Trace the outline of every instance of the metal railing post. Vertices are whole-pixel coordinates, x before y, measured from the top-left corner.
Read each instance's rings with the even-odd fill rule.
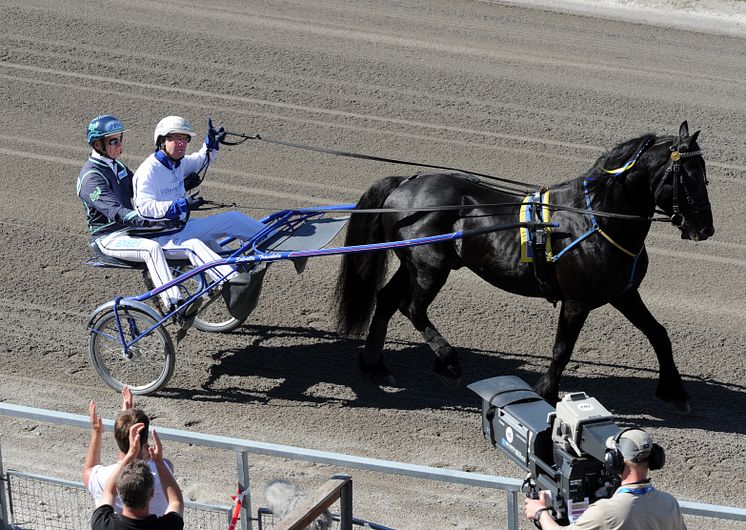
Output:
[[[249,492],[250,481],[249,474],[248,451],[236,451],[236,456],[238,487],[241,492]],[[244,502],[242,502],[240,519],[241,525],[241,530],[252,530],[252,518],[251,495],[247,493],[244,497]]]
[[[0,443],[0,529],[5,530],[10,528],[8,514],[8,507],[6,493],[6,484],[8,483],[9,479],[4,472],[2,456],[2,448]]]
[[[353,501],[352,480],[349,480],[342,488],[340,494],[340,530],[352,530],[353,526]],[[346,478],[346,476],[340,478]]]
[[[507,526],[508,530],[519,530],[519,510],[518,491],[507,491]]]

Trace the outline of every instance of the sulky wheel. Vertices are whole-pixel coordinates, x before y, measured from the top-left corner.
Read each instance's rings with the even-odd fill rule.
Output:
[[[216,294],[210,296],[206,294],[206,300],[197,314],[194,321],[194,327],[199,330],[205,332],[220,332],[224,333],[232,331],[242,325],[245,319],[237,319],[230,314],[222,297],[220,290],[218,289]]]
[[[221,293],[220,287],[214,287],[203,295],[203,302],[194,320],[193,326],[197,329],[204,332],[220,333],[224,333],[232,331],[242,325],[246,319],[237,319],[230,314]],[[196,292],[200,287],[200,281],[199,276],[196,276],[184,281],[182,285],[191,293]],[[191,267],[180,267],[179,271],[183,273],[188,271]]]
[[[121,343],[114,310],[110,309],[102,313],[94,319],[89,329],[89,348],[91,359],[97,372],[106,384],[118,391],[126,385],[131,389],[132,393],[142,395],[152,393],[165,385],[173,374],[175,363],[174,349],[170,336],[152,317],[140,309],[119,305],[118,314],[125,340],[129,342],[152,327],[157,326],[126,350]]]

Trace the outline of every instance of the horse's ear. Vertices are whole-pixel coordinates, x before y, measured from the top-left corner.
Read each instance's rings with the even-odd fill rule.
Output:
[[[679,137],[682,139],[687,138],[689,135],[688,125],[687,120],[683,121],[680,127],[679,133]]]

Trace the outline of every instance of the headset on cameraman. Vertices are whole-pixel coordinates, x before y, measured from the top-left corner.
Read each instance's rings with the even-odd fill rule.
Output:
[[[607,473],[612,474],[612,473],[621,474],[624,467],[624,462],[625,458],[620,447],[620,443],[625,443],[622,439],[623,434],[627,432],[641,429],[633,427],[622,430],[607,442],[609,449],[606,453],[604,459],[604,465]],[[635,463],[639,463],[644,461],[648,463],[648,468],[651,470],[661,469],[665,463],[665,452],[663,448],[657,444],[653,443],[649,453],[645,459],[641,459],[637,456],[632,459],[626,459]],[[633,443],[630,439],[630,443]]]

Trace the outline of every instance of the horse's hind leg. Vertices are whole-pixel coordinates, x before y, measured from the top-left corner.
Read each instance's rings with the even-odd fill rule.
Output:
[[[656,396],[665,401],[670,402],[679,410],[686,412],[690,411],[688,396],[673,358],[671,342],[665,328],[652,315],[642,300],[637,290],[627,292],[611,304],[618,310],[636,327],[643,332],[653,346],[658,359],[660,371],[658,385],[656,391]]]
[[[402,305],[401,312],[410,319],[416,329],[420,332],[435,356],[434,370],[450,388],[456,388],[460,386],[462,373],[458,360],[456,351],[442,336],[428,318],[427,309],[447,280],[450,269],[442,269],[426,268],[421,266],[415,270],[415,277],[410,280],[412,285],[409,299]]]
[[[360,367],[363,372],[371,376],[377,385],[393,386],[397,383],[394,378],[389,372],[384,363],[382,353],[384,345],[389,321],[397,310],[409,291],[409,274],[402,263],[399,268],[389,281],[377,294],[376,308],[372,318],[364,349],[360,356]]]
[[[591,310],[584,304],[567,300],[562,302],[552,359],[547,373],[540,378],[534,388],[542,397],[552,404],[556,404],[559,398],[559,383],[561,375],[571,357],[577,339],[588,315]]]

